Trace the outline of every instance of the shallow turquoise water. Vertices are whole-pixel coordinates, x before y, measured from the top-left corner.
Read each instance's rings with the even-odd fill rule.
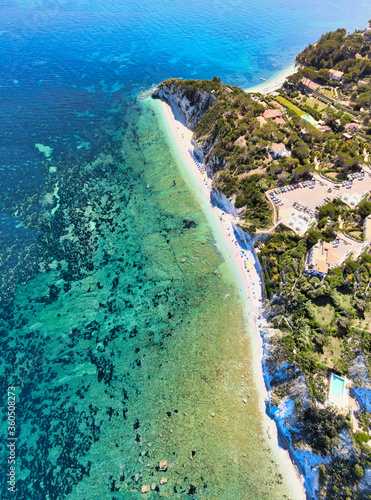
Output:
[[[39,243],[45,247],[45,257],[40,263],[40,272],[29,280],[26,286],[19,286],[7,311],[1,318],[1,329],[14,334],[0,339],[6,376],[17,389],[18,407],[18,467],[17,486],[19,498],[84,499],[105,498],[139,498],[141,485],[155,483],[162,494],[171,498],[273,498],[285,498],[290,490],[271,454],[259,415],[258,394],[253,382],[249,361],[251,354],[242,303],[232,277],[216,246],[214,236],[197,202],[184,181],[176,157],[167,142],[163,127],[149,103],[137,102],[127,113],[124,133],[117,142],[117,148],[100,154],[98,158],[70,169],[60,184],[58,205],[53,217],[45,218],[45,233]],[[158,471],[158,462],[165,459],[170,463],[166,473]],[[159,480],[166,475],[168,482],[160,488]],[[153,491],[151,498],[159,498],[159,491]]]

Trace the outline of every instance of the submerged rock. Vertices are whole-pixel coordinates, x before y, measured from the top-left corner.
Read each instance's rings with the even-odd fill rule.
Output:
[[[168,480],[166,477],[161,477],[160,482],[161,485],[166,484]]]
[[[166,471],[168,466],[168,464],[167,460],[164,460],[159,462],[159,470]]]

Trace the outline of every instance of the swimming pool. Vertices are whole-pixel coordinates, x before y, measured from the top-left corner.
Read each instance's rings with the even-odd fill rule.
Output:
[[[331,387],[330,390],[330,394],[336,397],[341,398],[342,398],[344,390],[345,383],[344,379],[333,374],[332,379]]]
[[[300,116],[302,117],[301,118],[306,120],[307,121],[312,124],[316,124],[315,120],[310,116],[305,114]]]

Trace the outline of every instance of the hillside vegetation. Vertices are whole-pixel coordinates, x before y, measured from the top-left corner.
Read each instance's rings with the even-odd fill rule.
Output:
[[[347,181],[349,176],[370,167],[371,141],[371,40],[362,32],[347,35],[344,29],[324,34],[318,42],[307,47],[297,58],[300,68],[275,95],[248,94],[239,88],[225,85],[216,78],[212,81],[172,80],[162,83],[175,85],[184,90],[188,101],[197,105],[198,92],[210,93],[216,98],[195,126],[194,137],[197,146],[203,150],[206,166],[213,175],[214,186],[233,202],[238,210],[240,227],[256,237],[255,244],[264,277],[266,315],[270,320],[274,336],[270,339],[275,364],[304,379],[308,398],[295,398],[295,426],[291,436],[294,448],[306,448],[331,460],[320,467],[320,498],[339,499],[370,498],[371,491],[359,489],[366,470],[371,470],[371,448],[366,443],[371,440],[371,415],[364,407],[351,419],[347,412],[326,406],[329,375],[334,372],[363,385],[364,381],[354,379],[355,367],[360,366],[368,376],[371,366],[371,255],[368,247],[356,261],[350,257],[325,275],[307,273],[305,267],[308,252],[319,240],[333,242],[338,232],[349,233],[359,240],[364,239],[363,221],[371,212],[371,202],[367,194],[353,209],[336,197],[317,210],[315,222],[302,237],[281,225],[259,240],[257,229],[263,231],[271,228],[274,221],[274,207],[266,193],[270,189],[297,184],[312,178],[314,173],[338,182]],[[272,401],[277,405],[288,397],[293,385],[288,377],[282,381],[278,375],[272,382]],[[337,452],[338,437],[345,432],[351,444],[345,457]],[[281,148],[286,152],[280,157],[274,153]]]

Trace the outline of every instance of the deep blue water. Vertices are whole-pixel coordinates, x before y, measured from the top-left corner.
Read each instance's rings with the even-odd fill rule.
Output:
[[[230,368],[222,363],[244,349],[226,338],[224,324],[230,333],[243,330],[241,311],[231,320],[228,307],[221,305],[227,287],[232,298],[236,292],[226,276],[216,283],[214,270],[223,264],[203,215],[172,166],[177,162],[152,110],[137,103],[138,93],[169,77],[200,78],[220,77],[226,83],[249,87],[291,63],[297,53],[324,32],[339,27],[364,28],[371,15],[369,1],[227,1],[85,1],[1,0],[0,7],[0,313],[1,384],[3,398],[8,384],[18,387],[18,498],[27,500],[49,498],[138,498],[138,485],[155,477],[137,457],[153,462],[170,454],[175,464],[168,483],[173,498],[235,498],[242,478],[247,481],[244,498],[282,498],[284,486],[274,485],[274,497],[267,481],[255,482],[263,467],[264,446],[258,440],[246,445],[255,453],[241,465],[238,461],[242,453],[235,441],[235,421],[260,434],[257,408],[252,401],[250,414],[237,420],[232,400],[224,401],[218,390]],[[204,417],[218,405],[232,409],[218,429],[217,417],[212,427]],[[164,440],[159,442],[157,422],[182,417],[181,422],[171,420],[171,433],[162,422]],[[188,458],[191,452],[202,458],[202,468]],[[1,465],[6,456],[0,452]]]
[[[1,143],[0,199],[5,195],[2,205],[11,203],[7,198],[21,184],[22,191],[31,190],[44,181],[41,165],[43,158],[34,147],[35,143],[46,143],[54,149],[53,162],[64,162],[75,155],[89,155],[99,148],[107,129],[114,126],[113,112],[123,112],[129,97],[140,88],[149,87],[169,77],[208,78],[217,75],[224,81],[246,88],[288,65],[307,44],[316,40],[321,33],[340,26],[351,30],[364,27],[371,11],[368,0],[353,3],[348,0],[336,1],[231,1],[218,0],[198,1],[157,1],[145,0],[141,2],[113,1],[3,1],[0,6],[0,109]],[[76,149],[82,141],[88,141],[90,150]]]

